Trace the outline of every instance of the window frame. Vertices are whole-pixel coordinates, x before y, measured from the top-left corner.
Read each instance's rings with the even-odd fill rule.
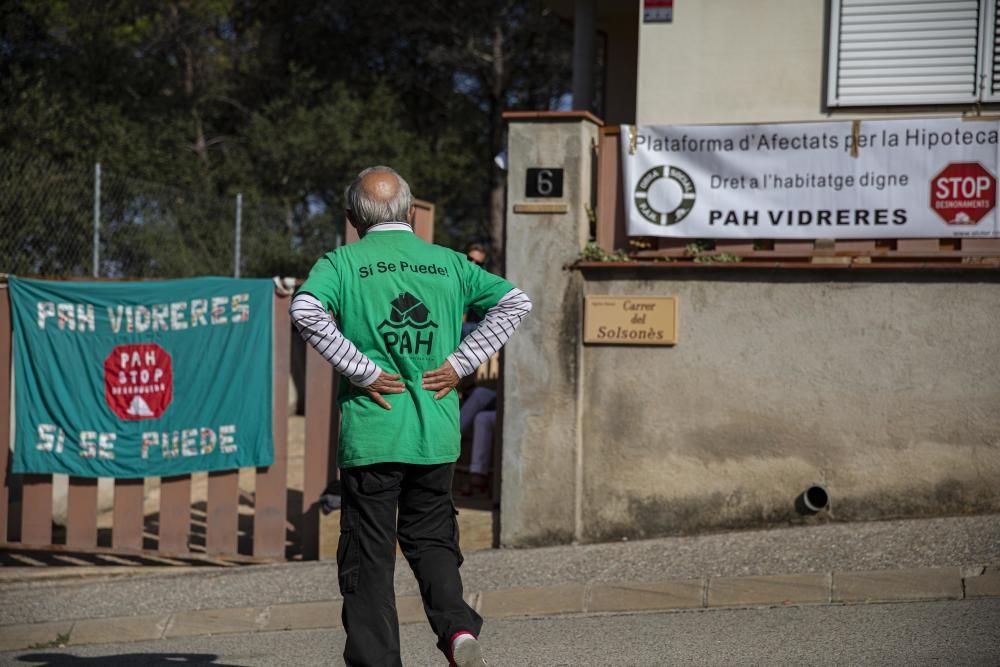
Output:
[[[926,94],[918,99],[911,97],[902,100],[896,95],[880,92],[859,99],[855,98],[845,100],[838,96],[839,78],[842,0],[829,0],[827,18],[829,28],[827,32],[828,40],[826,47],[826,107],[833,109],[843,109],[879,106],[892,106],[897,107],[939,105],[959,105],[966,106],[986,102],[1000,102],[1000,79],[996,83],[996,91],[993,90],[993,69],[1000,61],[1000,46],[994,46],[994,40],[1000,33],[996,26],[996,15],[998,0],[978,0],[978,27],[976,32],[974,90],[968,94],[949,93],[943,94]]]
[[[980,0],[980,25],[977,67],[979,98],[980,102],[1000,102],[1000,83],[995,72],[1000,64],[1000,44],[995,43],[1000,34],[997,24],[997,8],[1000,0]]]

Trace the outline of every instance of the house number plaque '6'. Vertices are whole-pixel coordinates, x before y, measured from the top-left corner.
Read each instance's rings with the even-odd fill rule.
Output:
[[[558,198],[563,196],[563,168],[528,168],[527,173],[525,193],[527,197],[537,197]]]

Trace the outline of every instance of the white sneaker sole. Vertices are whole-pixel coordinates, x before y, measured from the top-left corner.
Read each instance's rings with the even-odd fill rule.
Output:
[[[453,659],[457,667],[481,667],[488,664],[483,657],[480,643],[473,638],[461,642],[454,652]]]

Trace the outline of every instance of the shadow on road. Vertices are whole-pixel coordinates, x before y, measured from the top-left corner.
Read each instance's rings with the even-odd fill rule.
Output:
[[[219,656],[214,654],[168,653],[142,653],[89,657],[84,657],[61,653],[30,653],[18,656],[17,660],[21,662],[54,667],[94,667],[99,665],[103,667],[133,667],[137,666],[160,667],[179,665],[210,665],[214,667],[245,667],[240,665],[216,662]]]

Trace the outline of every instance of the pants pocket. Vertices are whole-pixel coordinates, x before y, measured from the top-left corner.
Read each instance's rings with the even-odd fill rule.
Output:
[[[457,558],[459,567],[463,564],[464,558],[460,546],[460,533],[458,517],[459,511],[453,502],[452,504],[453,539],[454,548]]]
[[[357,510],[343,508],[340,519],[340,526],[341,532],[337,552],[338,578],[341,595],[353,592],[357,589],[360,570],[360,553],[358,541],[358,532],[360,517]]]

